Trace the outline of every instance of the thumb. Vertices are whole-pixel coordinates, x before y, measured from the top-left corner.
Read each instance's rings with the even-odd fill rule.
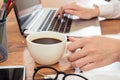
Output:
[[[95,4],[93,4],[94,7],[99,7]]]
[[[70,37],[68,38],[70,42],[74,42],[74,41],[78,40],[78,38]]]

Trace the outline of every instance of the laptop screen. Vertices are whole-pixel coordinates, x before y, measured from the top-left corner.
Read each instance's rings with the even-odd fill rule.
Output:
[[[42,8],[41,1],[39,0],[16,0],[16,3],[14,9],[18,22],[21,32],[22,33],[24,29],[27,24],[25,24],[27,20],[27,22],[31,21],[30,18],[31,16],[31,20],[33,16],[34,18],[34,15],[32,14],[34,14],[39,10]]]
[[[4,67],[0,67],[0,80],[25,80],[25,68],[21,66],[22,67],[18,67],[16,66],[17,67],[12,66],[14,67],[10,66],[12,67],[7,66],[9,67],[6,66]]]

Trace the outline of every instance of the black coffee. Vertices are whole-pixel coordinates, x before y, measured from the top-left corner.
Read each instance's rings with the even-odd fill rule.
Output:
[[[34,40],[31,42],[42,44],[53,44],[57,43],[62,42],[61,40],[53,38],[39,38]]]

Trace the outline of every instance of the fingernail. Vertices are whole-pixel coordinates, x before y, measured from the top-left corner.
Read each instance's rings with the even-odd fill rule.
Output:
[[[85,66],[81,68],[81,71],[87,71],[87,66],[86,68]]]
[[[83,71],[80,71],[80,73],[83,73]]]

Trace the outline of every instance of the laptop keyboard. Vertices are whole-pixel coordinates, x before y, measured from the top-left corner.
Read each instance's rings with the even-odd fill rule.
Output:
[[[55,17],[53,18],[54,14],[55,14],[56,10],[50,10],[48,14],[40,27],[39,27],[39,29],[38,29],[39,31],[56,31],[56,32],[61,32],[61,33],[69,33],[71,27],[71,24],[72,24],[72,19],[71,19],[71,16],[66,14],[63,17],[61,20],[59,17]],[[52,18],[53,18],[53,19]]]

